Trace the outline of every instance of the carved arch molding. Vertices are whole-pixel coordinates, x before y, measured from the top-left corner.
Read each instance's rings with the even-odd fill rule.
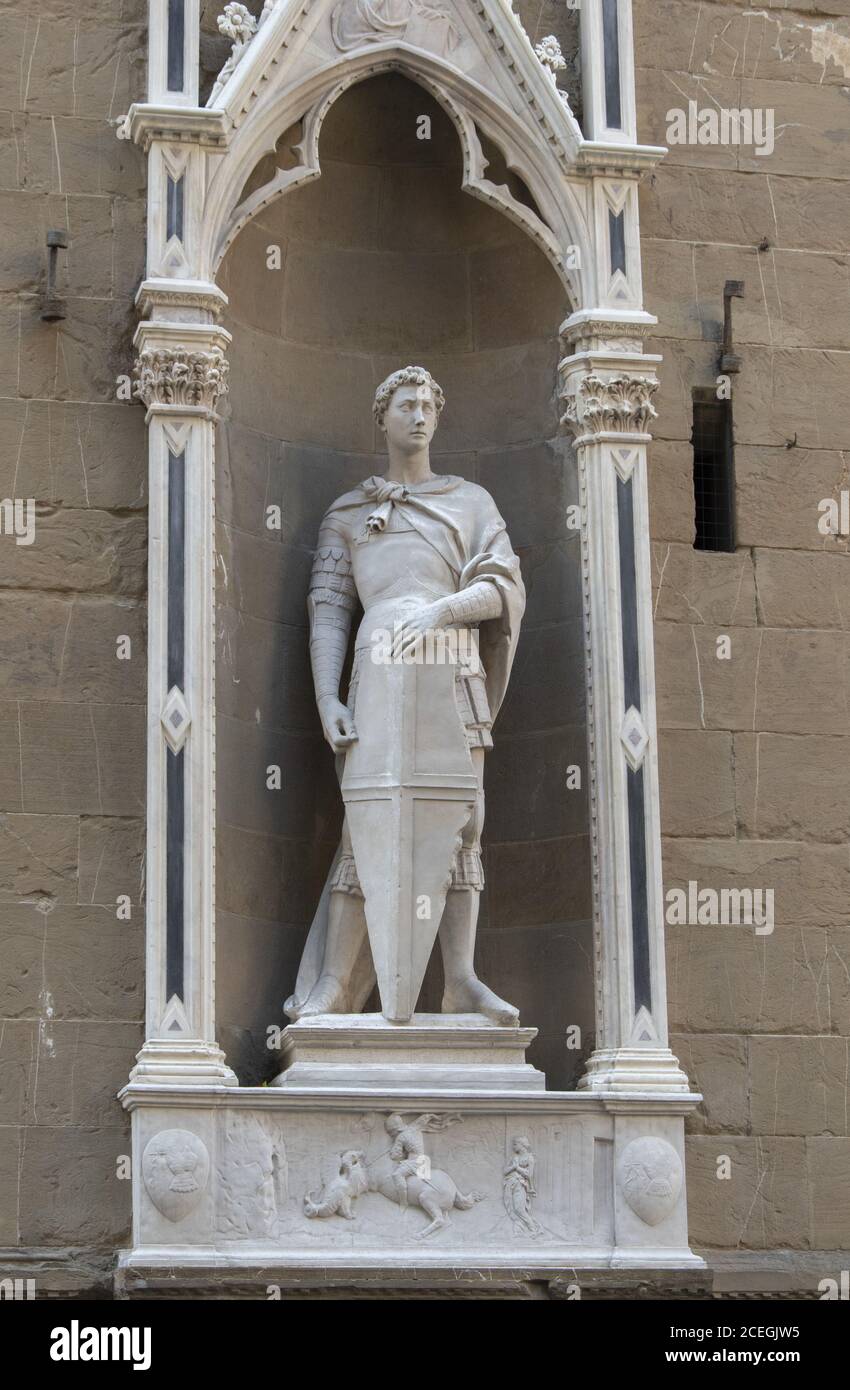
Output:
[[[239,230],[275,197],[320,176],[319,141],[323,120],[336,99],[350,86],[383,71],[399,70],[430,92],[454,122],[463,152],[463,189],[494,205],[523,228],[551,259],[576,309],[600,308],[611,289],[612,308],[640,309],[639,287],[628,263],[636,239],[630,232],[635,175],[656,161],[661,151],[635,144],[625,115],[620,128],[602,127],[603,141],[585,138],[556,79],[563,62],[556,39],[532,46],[508,0],[268,0],[257,21],[242,5],[227,4],[219,25],[234,46],[205,109],[197,106],[197,72],[191,70],[193,0],[151,0],[152,25],[161,11],[162,34],[151,33],[150,101],[135,105],[119,125],[119,136],[141,143],[151,156],[151,198],[149,279],[213,281],[220,262]],[[301,125],[296,167],[282,171],[244,200],[240,195],[251,172],[296,122]],[[537,210],[514,198],[509,189],[488,179],[481,133],[499,147],[508,168],[526,184]],[[598,213],[595,182],[604,172],[607,219]],[[615,256],[598,265],[598,241],[613,238]],[[179,63],[172,52],[182,35],[174,25],[174,11],[181,15],[183,54]],[[621,51],[620,84],[627,88],[631,68]],[[586,81],[588,119],[593,119],[592,77]],[[590,0],[593,6],[618,2],[627,16],[629,0]],[[619,99],[621,114],[631,105]]]

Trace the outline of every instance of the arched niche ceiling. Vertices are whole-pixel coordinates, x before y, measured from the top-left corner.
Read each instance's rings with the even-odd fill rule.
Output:
[[[532,1058],[557,1088],[573,1085],[594,1039],[587,803],[583,790],[567,791],[567,767],[586,763],[579,540],[566,524],[567,508],[577,500],[573,453],[557,433],[557,329],[568,311],[563,285],[542,251],[510,219],[462,191],[462,158],[455,127],[424,88],[393,72],[349,87],[325,118],[320,145],[321,177],[270,204],[242,230],[223,263],[218,281],[231,299],[227,327],[233,332],[229,417],[218,433],[217,494],[220,551],[217,674],[217,1004],[221,1042],[242,1081],[262,1080],[276,1070],[264,1039],[294,981],[300,951],[338,835],[342,811],[330,753],[321,737],[309,674],[305,599],[312,550],[322,514],[333,498],[386,465],[370,409],[376,385],[397,366],[420,361],[442,382],[448,401],[434,449],[435,471],[461,474],[484,485],[496,499],[522,561],[529,602],[514,674],[487,762],[484,894],[477,959],[486,979],[541,1030]],[[442,971],[434,959],[419,1008],[439,1010]],[[564,1028],[582,1026],[583,1052],[563,1052]],[[492,178],[513,177],[488,146]],[[267,768],[281,766],[281,790],[269,789]],[[273,507],[281,508],[281,530],[266,525]],[[430,139],[418,139],[424,116],[430,121]],[[282,140],[275,158],[284,162],[290,145]]]

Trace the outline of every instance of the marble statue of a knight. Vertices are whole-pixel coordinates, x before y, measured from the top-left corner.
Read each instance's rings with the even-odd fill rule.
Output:
[[[317,702],[326,739],[335,752],[345,811],[342,834],[303,954],[294,993],[284,1006],[290,1018],[361,1012],[377,980],[383,1015],[400,1024],[412,1017],[435,939],[439,934],[444,970],[443,1013],[480,1014],[508,1027],[518,1024],[518,1011],[476,978],[473,959],[483,873],[481,855],[484,755],[492,745],[491,728],[506,691],[525,603],[520,567],[495,504],[485,489],[458,477],[432,475],[429,450],[444,404],[443,392],[424,367],[405,367],[378,388],[373,413],[388,442],[388,476],[371,478],[333,503],[321,524],[309,591],[310,647]],[[353,618],[362,605],[347,700],[341,703],[340,686]]]

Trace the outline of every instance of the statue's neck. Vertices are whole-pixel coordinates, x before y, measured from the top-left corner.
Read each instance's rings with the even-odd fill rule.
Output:
[[[410,455],[395,455],[390,451],[387,475],[388,481],[412,485],[428,481],[435,476],[431,471],[429,451],[427,449],[420,454]]]

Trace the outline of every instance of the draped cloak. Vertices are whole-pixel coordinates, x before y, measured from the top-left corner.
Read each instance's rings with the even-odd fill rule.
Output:
[[[384,529],[394,507],[404,525],[411,527],[442,557],[454,575],[457,594],[482,581],[492,582],[502,598],[501,616],[479,624],[479,648],[491,716],[494,721],[505,696],[525,606],[525,592],[518,559],[511,547],[504,522],[485,489],[456,477],[437,477],[411,487],[373,476],[331,505],[320,527],[320,543],[345,548],[350,560],[357,546]],[[340,855],[339,848],[332,863],[303,952],[294,993],[285,1006],[286,1013],[297,1015],[323,970],[332,880]],[[374,986],[375,976],[369,945],[364,932],[364,945],[347,987],[352,1011],[360,1012]],[[345,753],[337,758],[337,774],[342,777]]]

